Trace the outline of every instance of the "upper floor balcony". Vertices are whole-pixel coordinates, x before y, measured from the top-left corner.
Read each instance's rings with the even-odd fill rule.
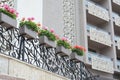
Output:
[[[106,21],[108,22],[109,20],[109,14],[108,10],[102,7],[91,1],[87,1],[86,4],[87,9],[89,14],[93,15],[93,17],[95,16],[95,18],[96,18],[100,18],[96,20],[100,21],[101,20]],[[93,19],[94,19],[94,18],[93,18]],[[99,19],[100,19],[100,20],[99,20]]]
[[[88,61],[91,65],[92,63],[92,57],[95,56],[100,58],[106,61],[112,61],[112,59],[101,54],[95,52],[89,51],[88,51],[87,55]]]
[[[112,14],[114,26],[114,30],[115,34],[116,35],[120,36],[120,17],[118,13],[113,12]]]
[[[88,63],[93,67],[91,68],[98,70],[110,73],[113,73],[114,72],[113,65],[113,60],[110,58],[98,53],[94,52],[88,51],[87,56]]]
[[[115,36],[114,38],[115,42],[115,45],[119,51],[120,47],[120,37],[119,36]]]
[[[104,31],[103,30],[96,27],[95,26],[87,25],[88,37],[90,37],[90,40],[93,41],[97,42],[98,43],[102,44],[106,46],[111,46],[112,45],[111,36],[108,32]],[[100,45],[99,44],[99,46],[100,46]]]
[[[120,6],[120,0],[112,0],[112,2]]]
[[[117,60],[117,71],[120,72],[120,60]]]
[[[120,14],[120,9],[119,11],[120,7],[120,0],[112,0],[112,9],[115,13],[116,12]]]
[[[115,26],[116,26],[120,27],[120,16],[118,14],[114,13],[113,14],[113,19]]]

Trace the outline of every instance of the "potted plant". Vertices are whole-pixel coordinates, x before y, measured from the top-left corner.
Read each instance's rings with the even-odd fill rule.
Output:
[[[24,36],[29,39],[35,39],[37,37],[40,24],[36,24],[33,20],[35,19],[32,17],[30,18],[27,19],[27,20],[24,18],[20,21],[19,28],[20,26],[19,30],[20,34]]]
[[[70,55],[70,59],[76,61],[74,62],[79,62],[83,60],[83,57],[81,57],[85,54],[83,53],[87,50],[82,46],[79,46],[77,45],[72,48],[72,53]]]
[[[71,46],[68,41],[67,38],[63,37],[62,39],[58,39],[57,41],[57,45],[56,50],[57,54],[60,54],[60,56],[69,56],[71,52],[70,48],[71,50]]]
[[[16,10],[12,8],[5,4],[5,5],[0,6],[0,25],[5,27],[8,28],[12,28],[17,27],[17,23],[16,18],[18,16],[18,12],[16,12]]]
[[[47,48],[50,47],[48,48],[52,47],[56,47],[56,42],[55,44],[56,37],[54,31],[54,29],[50,29],[50,32],[47,27],[43,27],[43,29],[39,30],[39,35],[38,33],[40,44],[44,44]]]

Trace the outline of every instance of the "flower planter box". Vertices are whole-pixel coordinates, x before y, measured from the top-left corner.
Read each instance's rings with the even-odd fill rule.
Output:
[[[83,56],[80,56],[78,55],[74,52],[70,54],[70,60],[72,60],[76,62],[80,62],[83,61]]]
[[[71,50],[67,49],[66,49],[62,46],[57,46],[56,49],[56,53],[60,55],[61,56],[69,56],[71,52]]]
[[[26,25],[24,26],[19,28],[19,30],[20,34],[24,36],[29,39],[35,39],[37,36],[37,32],[36,32],[32,30],[27,28]]]
[[[52,47],[55,48],[56,46],[56,45],[55,41],[53,41],[49,40],[46,36],[40,36],[39,38],[40,44],[44,44],[46,48],[47,46],[47,48],[50,47],[48,48]]]
[[[0,12],[0,25],[7,28],[16,28],[17,26],[17,20],[13,19],[5,14]]]

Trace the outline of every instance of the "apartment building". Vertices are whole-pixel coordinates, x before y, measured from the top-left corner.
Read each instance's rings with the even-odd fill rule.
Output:
[[[85,45],[88,50],[86,51],[88,51],[86,55],[86,62],[91,65],[93,73],[101,75],[108,77],[110,77],[110,75],[116,78],[119,73],[119,58],[120,60],[119,51],[119,38],[120,34],[119,29],[119,18],[120,20],[119,13],[119,3],[120,1],[118,0],[86,0],[84,6],[85,14],[83,18],[87,19],[86,20],[84,23],[84,26],[85,32],[83,32],[86,37],[85,38]],[[94,69],[97,70],[99,71],[94,71]],[[106,72],[104,73],[100,73],[102,72]],[[101,72],[97,72],[100,71],[102,71]],[[119,76],[118,79],[120,79]]]
[[[83,61],[87,66],[87,67],[91,73],[95,76],[92,77],[98,77],[98,80],[119,80],[120,78],[120,10],[120,0],[43,0],[43,8],[42,13],[43,18],[42,19],[43,25],[54,28],[57,34],[62,37],[63,36],[67,37],[70,41],[72,45],[81,45],[85,47],[86,49],[86,54],[85,52]]]
[[[87,50],[85,55],[84,56],[84,61],[88,67],[91,72],[95,75],[99,75],[102,77],[104,77],[104,79],[102,78],[100,79],[106,80],[116,79],[120,79],[120,0],[61,0],[54,1],[49,0],[48,2],[50,3],[47,3],[47,0],[44,0],[43,3],[43,13],[46,13],[47,11],[47,14],[43,14],[43,24],[48,25],[46,26],[54,27],[60,35],[68,37],[71,41],[71,43],[75,44],[79,44],[84,46]],[[54,21],[50,21],[51,18]],[[49,6],[49,8],[45,7],[48,6]],[[73,37],[74,35],[74,38],[70,38]],[[51,4],[52,2],[52,6]]]

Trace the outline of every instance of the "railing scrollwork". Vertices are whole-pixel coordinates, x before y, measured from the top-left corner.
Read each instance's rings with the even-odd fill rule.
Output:
[[[0,26],[0,53],[16,58],[22,61],[24,61],[28,63],[36,66],[41,68],[52,72],[66,77],[72,80],[84,80],[88,77],[91,77],[92,75],[86,68],[84,63],[82,62],[77,63],[72,60],[70,60],[68,56],[65,56],[63,57],[58,54],[56,54],[56,48],[48,48],[43,45],[41,45],[38,39],[33,39],[29,40],[22,35],[20,35],[19,31],[20,30],[16,28],[8,29],[4,28],[6,27]],[[89,80],[93,80],[95,79],[91,79]]]

